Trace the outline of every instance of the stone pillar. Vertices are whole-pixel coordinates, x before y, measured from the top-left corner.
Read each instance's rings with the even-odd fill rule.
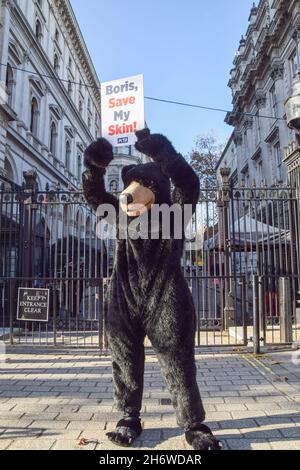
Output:
[[[230,326],[234,326],[235,322],[235,314],[233,292],[233,281],[230,277],[232,270],[231,264],[232,260],[231,261],[230,218],[230,188],[229,177],[231,170],[230,168],[220,168],[221,182],[221,189],[219,195],[219,199],[218,203],[219,207],[219,235],[221,238],[221,243],[223,247],[224,259],[224,273],[225,278],[224,285],[224,299],[225,303],[223,315],[223,324],[226,331]]]
[[[0,0],[1,4],[1,15],[0,22],[1,20],[0,37],[0,59],[2,64],[7,64],[8,58],[8,47],[10,34],[9,33],[10,24],[10,20],[12,0]],[[5,84],[6,78],[6,67],[2,66],[0,69],[0,82]]]

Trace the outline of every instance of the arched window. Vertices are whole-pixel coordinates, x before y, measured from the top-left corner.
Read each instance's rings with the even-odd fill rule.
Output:
[[[59,70],[59,60],[57,54],[55,54],[54,57],[54,61],[53,63],[55,72],[58,72]]]
[[[79,112],[82,113],[83,111],[83,105],[81,100],[79,100]]]
[[[15,183],[15,177],[14,172],[12,166],[7,157],[5,157],[4,164],[4,174],[7,179],[12,183]]]
[[[109,185],[110,192],[117,192],[118,190],[118,182],[116,180],[112,180]]]
[[[67,139],[66,146],[65,161],[65,165],[68,171],[70,171],[70,167],[71,151],[71,146],[69,141]]]
[[[6,89],[8,98],[7,101],[9,106],[12,106],[13,100],[14,79],[14,76],[12,67],[8,64],[7,63],[6,80]]]
[[[37,136],[38,130],[38,118],[39,112],[38,107],[38,103],[35,97],[33,97],[31,101],[31,109],[30,126],[30,130],[33,135]]]
[[[41,43],[42,37],[42,29],[41,24],[39,20],[36,20],[35,27],[35,35],[38,42]]]
[[[50,128],[50,151],[52,154],[52,155],[56,156],[56,150],[57,136],[57,132],[56,125],[53,121]]]

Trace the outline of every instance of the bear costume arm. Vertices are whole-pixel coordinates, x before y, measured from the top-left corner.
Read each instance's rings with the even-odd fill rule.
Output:
[[[175,188],[172,197],[173,203],[187,204],[191,204],[194,211],[199,198],[200,186],[199,179],[192,167],[186,161],[181,154],[177,153],[169,140],[164,136],[160,134],[150,134],[150,129],[145,129],[136,133],[138,140],[136,144],[136,149],[152,158],[154,162],[160,166],[163,173],[170,178]]]
[[[101,138],[94,142],[85,150],[84,157],[84,164],[87,169],[82,176],[82,181],[85,198],[90,206],[96,211],[100,204],[111,204],[117,212],[119,208],[118,201],[116,197],[106,191],[105,187],[104,178],[106,168],[113,159],[113,150],[111,145],[105,138]]]

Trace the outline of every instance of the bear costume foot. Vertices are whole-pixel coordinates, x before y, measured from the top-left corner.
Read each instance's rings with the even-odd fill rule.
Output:
[[[219,440],[215,438],[212,432],[208,426],[203,424],[185,431],[185,437],[188,444],[192,446],[194,450],[222,450],[222,444]]]
[[[115,444],[124,447],[128,447],[132,445],[142,432],[142,428],[141,424],[140,419],[134,418],[123,418],[118,422],[114,431],[106,433],[107,437],[111,441]]]

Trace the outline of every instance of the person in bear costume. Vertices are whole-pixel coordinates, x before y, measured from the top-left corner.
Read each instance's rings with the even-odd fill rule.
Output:
[[[196,316],[192,296],[181,269],[184,240],[171,237],[165,240],[160,236],[156,239],[118,239],[114,267],[108,291],[106,329],[112,362],[115,398],[118,410],[124,413],[123,418],[118,422],[114,431],[107,433],[108,438],[116,444],[129,447],[142,432],[140,417],[142,401],[145,353],[144,340],[147,335],[157,356],[175,408],[178,425],[184,429],[187,442],[196,450],[218,450],[222,447],[208,426],[204,425],[205,414],[196,379],[196,368],[194,355],[196,322]],[[149,213],[153,204],[181,205],[190,204],[195,211],[199,196],[199,179],[191,167],[181,155],[177,153],[167,138],[159,134],[151,134],[148,129],[136,132],[137,138],[136,149],[151,158],[154,162],[124,167],[121,173],[125,188],[119,200],[105,190],[104,176],[106,168],[113,158],[113,150],[110,143],[102,138],[91,144],[85,151],[85,165],[87,169],[83,175],[83,188],[87,202],[95,210],[102,204],[111,204],[119,214],[120,205],[131,220],[140,215],[142,204]],[[171,182],[174,189],[171,195]]]

